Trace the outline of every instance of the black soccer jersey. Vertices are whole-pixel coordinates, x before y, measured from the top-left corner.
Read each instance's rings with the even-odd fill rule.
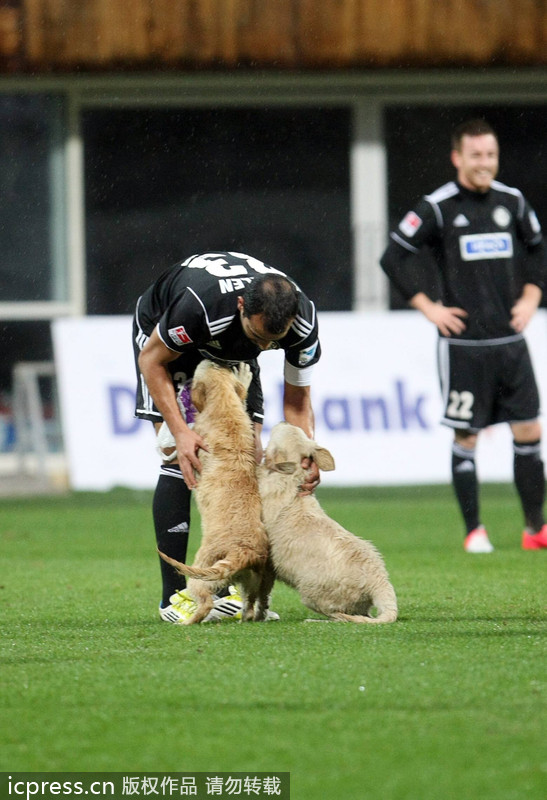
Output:
[[[261,352],[260,348],[244,335],[236,298],[245,294],[245,289],[257,276],[270,272],[281,272],[248,255],[231,252],[214,252],[194,255],[164,272],[144,293],[139,300],[137,310],[137,321],[144,335],[149,337],[156,326],[160,337],[168,348],[181,354],[199,351],[202,357],[230,365],[243,361],[252,362]],[[285,337],[272,343],[272,347],[283,349],[285,353],[285,377],[289,383],[306,385],[307,381],[302,373],[321,358],[315,306],[299,289],[299,304],[297,317]]]
[[[520,191],[494,180],[489,191],[484,194],[467,190],[455,182],[450,182],[422,198],[413,210],[408,212],[391,235],[391,242],[381,260],[382,267],[407,300],[423,290],[418,271],[411,268],[412,254],[417,254],[425,244],[431,247],[441,273],[444,305],[462,308],[467,311],[466,328],[459,338],[475,340],[502,338],[515,335],[510,325],[511,309],[526,283],[536,284],[543,290],[547,275],[541,227],[535,214]]]

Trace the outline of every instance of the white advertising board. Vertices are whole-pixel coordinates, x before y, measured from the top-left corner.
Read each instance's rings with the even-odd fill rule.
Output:
[[[417,312],[321,313],[319,319],[323,355],[314,372],[312,389],[317,441],[333,452],[337,470],[323,475],[323,485],[393,485],[449,482],[452,432],[439,424],[441,409],[436,364],[436,330]],[[117,486],[148,488],[155,486],[160,460],[156,453],[152,424],[133,418],[135,384],[130,316],[57,319],[53,324],[53,338],[65,444],[72,487],[79,490],[104,490]],[[503,424],[489,429],[480,436],[477,458],[478,471],[482,481],[510,481],[512,477],[512,453],[509,427]],[[282,418],[282,353],[273,351],[260,355],[266,414],[263,441],[267,443],[268,429]],[[547,312],[539,311],[528,328],[527,336],[543,400],[547,397]]]

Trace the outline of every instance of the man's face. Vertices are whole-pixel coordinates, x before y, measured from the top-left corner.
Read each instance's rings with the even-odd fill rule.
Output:
[[[262,350],[266,350],[270,348],[273,341],[277,341],[283,338],[288,332],[293,321],[291,318],[286,328],[280,335],[274,335],[268,332],[264,325],[263,314],[257,314],[246,317],[244,314],[244,301],[241,296],[238,300],[238,307],[243,331],[247,337]]]
[[[453,164],[457,170],[457,177],[460,184],[470,190],[483,193],[488,191],[498,172],[499,162],[499,147],[495,136],[489,133],[477,136],[462,136],[460,150],[453,150],[451,155]]]

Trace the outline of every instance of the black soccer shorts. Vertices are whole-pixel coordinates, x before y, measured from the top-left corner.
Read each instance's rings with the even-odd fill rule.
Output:
[[[539,393],[527,344],[522,336],[506,340],[499,340],[489,343],[439,339],[438,354],[439,375],[444,408],[441,423],[451,427],[476,433],[490,425],[502,423],[531,421],[539,416]]]

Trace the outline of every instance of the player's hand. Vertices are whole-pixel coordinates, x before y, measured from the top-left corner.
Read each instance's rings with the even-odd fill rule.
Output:
[[[515,332],[520,333],[524,330],[532,318],[537,309],[537,303],[531,300],[521,297],[514,305],[511,310],[511,319],[510,324]]]
[[[318,466],[312,459],[306,457],[302,459],[301,465],[307,472],[306,480],[299,486],[299,495],[304,496],[311,495],[320,483],[320,472]]]
[[[467,326],[464,321],[468,315],[464,309],[457,307],[448,307],[438,303],[432,303],[424,313],[429,320],[435,324],[440,332],[443,336],[458,335],[464,332]]]
[[[194,489],[197,485],[196,473],[201,473],[202,466],[198,456],[199,448],[208,452],[208,448],[204,440],[196,433],[192,429],[188,429],[175,436],[177,451],[178,461],[184,481],[189,489]]]

